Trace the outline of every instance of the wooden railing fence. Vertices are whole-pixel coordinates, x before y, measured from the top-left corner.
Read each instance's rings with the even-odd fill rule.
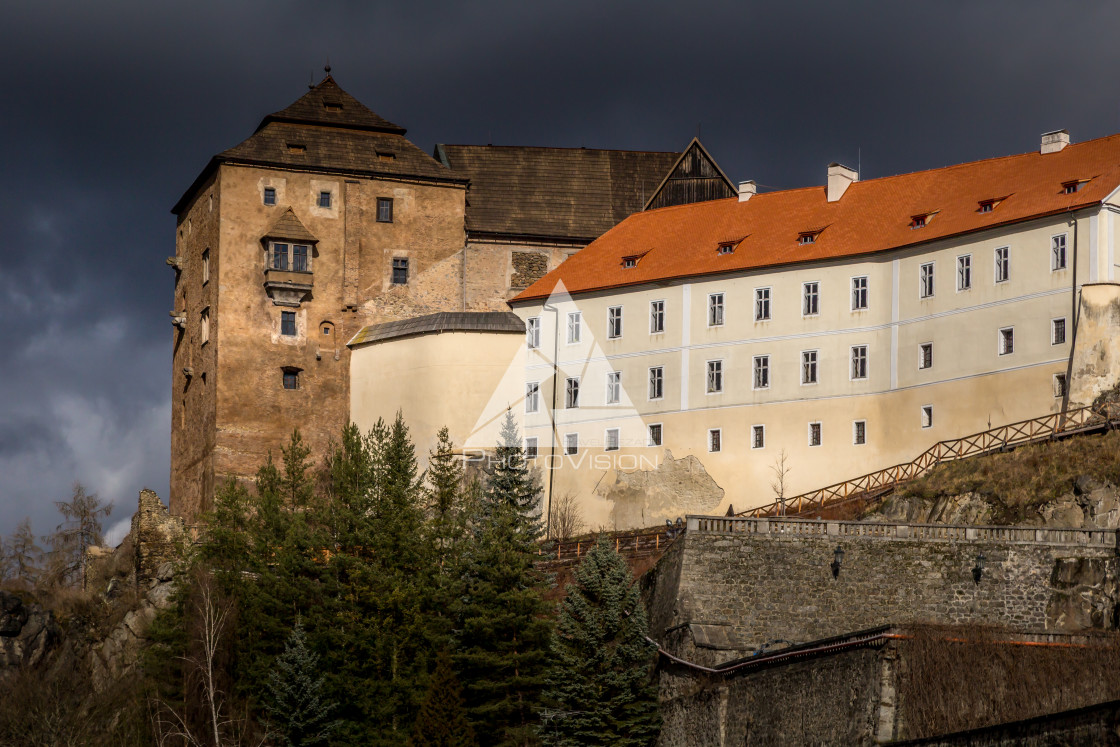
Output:
[[[786,515],[798,515],[842,502],[888,492],[899,484],[922,476],[941,463],[1003,451],[1012,447],[1120,426],[1120,408],[1112,403],[1097,408],[1083,407],[1017,422],[955,439],[938,442],[910,462],[896,465],[799,495],[735,514],[740,517],[766,517]]]

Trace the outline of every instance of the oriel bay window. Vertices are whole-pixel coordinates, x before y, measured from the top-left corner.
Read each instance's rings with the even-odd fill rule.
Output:
[[[274,270],[300,272],[311,272],[309,244],[293,244],[281,242],[270,242],[269,249],[270,258],[269,267]]]

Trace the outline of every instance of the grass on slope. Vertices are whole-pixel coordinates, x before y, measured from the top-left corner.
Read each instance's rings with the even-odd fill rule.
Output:
[[[1073,491],[1077,478],[1084,475],[1120,486],[1120,432],[1110,432],[1100,435],[1075,436],[1064,440],[1021,447],[1007,453],[964,459],[940,465],[923,477],[901,486],[894,496],[899,499],[914,498],[926,501],[973,492],[989,500],[993,505],[993,518],[1000,523],[1017,523],[1032,514],[1037,507]]]

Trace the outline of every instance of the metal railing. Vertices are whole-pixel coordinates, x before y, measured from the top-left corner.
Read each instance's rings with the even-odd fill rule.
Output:
[[[955,439],[938,442],[910,462],[896,465],[799,495],[738,513],[738,517],[765,517],[800,514],[858,498],[874,497],[878,493],[884,493],[900,484],[922,476],[941,463],[1003,451],[1008,448],[1120,425],[1120,411],[1113,403],[1098,408],[1083,407],[1017,422]]]

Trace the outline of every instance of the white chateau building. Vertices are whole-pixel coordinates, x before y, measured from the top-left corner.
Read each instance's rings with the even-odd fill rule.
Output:
[[[656,524],[686,514],[742,510],[773,501],[775,473],[783,461],[787,496],[909,460],[936,442],[1086,403],[1115,385],[1120,364],[1120,301],[1114,239],[1120,200],[1120,134],[1075,145],[1064,131],[1046,134],[1035,152],[866,181],[839,163],[828,167],[826,185],[758,194],[752,181],[740,184],[739,197],[638,212],[511,299],[512,314],[448,315],[368,327],[353,340],[351,417],[364,428],[402,408],[423,451],[433,430],[446,423],[467,452],[493,445],[497,424],[508,406],[520,417],[527,446],[542,469],[548,500],[562,493],[578,494],[588,525],[621,528]]]

